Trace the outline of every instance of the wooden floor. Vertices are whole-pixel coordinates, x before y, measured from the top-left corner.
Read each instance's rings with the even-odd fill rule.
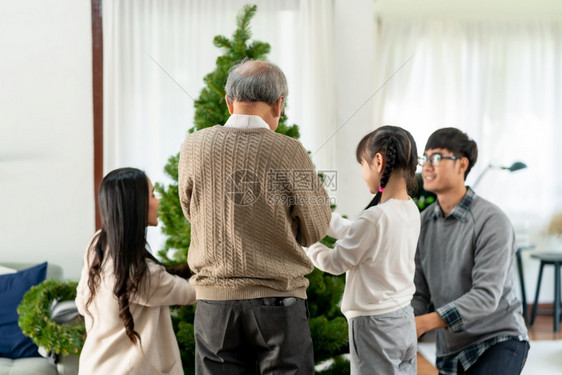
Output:
[[[436,368],[428,361],[422,356],[418,353],[417,358],[417,374],[420,375],[434,375],[438,374],[438,372]]]
[[[553,332],[553,319],[552,315],[538,315],[532,327],[528,329],[530,340],[562,340],[562,323],[558,332]],[[422,356],[418,354],[418,368],[417,375],[434,375],[438,374],[436,368]]]

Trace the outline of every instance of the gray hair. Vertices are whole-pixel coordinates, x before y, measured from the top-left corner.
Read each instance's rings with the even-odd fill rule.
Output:
[[[241,62],[230,69],[225,87],[226,95],[231,103],[235,100],[241,102],[264,102],[272,105],[281,97],[287,98],[288,92],[288,85],[284,74],[281,69],[272,63],[264,61],[246,59]]]

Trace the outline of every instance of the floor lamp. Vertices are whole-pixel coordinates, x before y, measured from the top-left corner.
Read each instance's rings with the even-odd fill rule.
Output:
[[[511,172],[512,172],[527,168],[527,166],[524,162],[517,161],[512,164],[512,165],[508,167],[489,164],[481,173],[477,178],[475,182],[472,186],[474,188],[477,186],[485,174],[491,169],[507,170]]]

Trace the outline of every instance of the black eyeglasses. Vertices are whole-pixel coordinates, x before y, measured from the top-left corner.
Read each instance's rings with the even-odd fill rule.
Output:
[[[461,157],[443,155],[440,153],[434,153],[428,156],[426,155],[421,156],[423,157],[418,157],[418,164],[421,166],[425,165],[429,160],[431,166],[434,167],[438,167],[442,159],[451,160],[457,160]]]

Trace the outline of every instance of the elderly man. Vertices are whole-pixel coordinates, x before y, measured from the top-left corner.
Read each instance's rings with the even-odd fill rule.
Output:
[[[511,274],[516,247],[514,231],[508,218],[497,206],[477,196],[471,188],[465,186],[465,178],[477,160],[477,144],[465,134],[456,128],[444,128],[436,131],[428,138],[421,164],[424,189],[437,194],[437,202],[430,206],[422,213],[421,228],[416,257],[415,294],[412,302],[415,312],[418,335],[439,328],[436,333],[437,351],[436,363],[440,374],[519,374],[523,368],[529,347],[526,327],[522,317],[522,307],[513,290]],[[428,312],[431,304],[436,311]]]
[[[198,301],[195,316],[196,374],[252,374],[258,367],[260,374],[312,374],[314,370],[312,341],[308,324],[308,313],[306,301],[308,281],[305,277],[314,268],[301,247],[310,245],[325,237],[331,216],[328,197],[303,146],[295,139],[275,133],[288,91],[285,76],[277,66],[269,62],[246,60],[230,70],[226,85],[226,102],[231,116],[224,126],[214,126],[189,135],[182,146],[179,165],[179,195],[184,214],[191,223],[192,233],[188,263],[194,274],[190,281],[195,287]]]

